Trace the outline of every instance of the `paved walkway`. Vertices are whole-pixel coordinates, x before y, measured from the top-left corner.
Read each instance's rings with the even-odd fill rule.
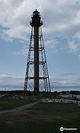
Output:
[[[24,105],[20,107],[14,108],[10,110],[2,110],[0,111],[0,115],[5,113],[9,113],[18,112],[28,108],[30,108],[36,104],[40,102],[39,100],[38,102],[36,102]]]

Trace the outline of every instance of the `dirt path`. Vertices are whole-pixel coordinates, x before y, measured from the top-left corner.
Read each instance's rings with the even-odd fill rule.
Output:
[[[0,115],[5,113],[9,113],[18,112],[28,108],[30,108],[36,104],[40,102],[39,100],[38,102],[36,102],[24,105],[20,107],[14,108],[10,110],[2,110],[0,111]]]

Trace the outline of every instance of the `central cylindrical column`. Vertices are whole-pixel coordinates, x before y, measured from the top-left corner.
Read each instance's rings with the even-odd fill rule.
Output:
[[[31,20],[30,24],[34,29],[34,78],[33,76],[34,82],[34,94],[37,95],[39,94],[39,27],[43,25],[43,21],[42,23],[41,18],[39,12],[38,13],[37,9],[33,12],[32,21]]]
[[[39,93],[39,26],[37,25],[35,26],[34,27],[34,91],[35,95],[38,95]]]

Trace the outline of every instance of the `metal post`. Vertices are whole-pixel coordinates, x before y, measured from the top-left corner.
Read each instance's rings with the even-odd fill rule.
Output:
[[[38,26],[34,26],[34,91],[35,95],[38,95],[39,91],[39,27]]]

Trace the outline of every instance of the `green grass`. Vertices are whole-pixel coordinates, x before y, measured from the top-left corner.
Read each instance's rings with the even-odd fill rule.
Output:
[[[23,100],[19,98],[15,99],[16,98],[11,99],[13,98],[0,98],[0,110],[7,110],[18,107],[23,105],[37,101],[38,100],[33,97],[33,98],[28,97],[28,99],[25,99]]]
[[[29,109],[24,110],[24,111],[13,113],[9,113],[1,115],[0,116],[0,133],[59,133],[60,131],[60,127],[71,128],[78,128],[78,130],[76,131],[65,131],[63,132],[71,133],[75,132],[76,133],[80,133],[80,107],[78,105],[74,104],[61,104],[57,103],[53,104],[49,103],[48,104],[44,103],[38,103],[38,104]]]

